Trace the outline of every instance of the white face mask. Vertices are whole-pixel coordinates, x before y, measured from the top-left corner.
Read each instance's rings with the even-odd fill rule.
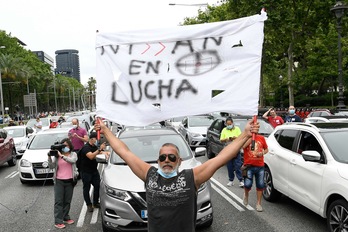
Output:
[[[77,125],[73,125],[73,128],[76,129],[77,127]]]

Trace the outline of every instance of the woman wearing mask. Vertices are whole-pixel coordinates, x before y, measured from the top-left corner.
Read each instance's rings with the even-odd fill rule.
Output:
[[[74,220],[71,219],[69,214],[71,201],[73,196],[74,182],[77,176],[76,175],[77,171],[76,168],[77,154],[73,150],[73,146],[71,142],[67,137],[61,141],[61,144],[65,145],[61,150],[61,152],[57,151],[57,155],[52,157],[48,153],[48,159],[49,167],[55,169],[54,180],[54,192],[55,198],[54,209],[55,227],[61,229],[65,228],[65,224],[73,224]]]

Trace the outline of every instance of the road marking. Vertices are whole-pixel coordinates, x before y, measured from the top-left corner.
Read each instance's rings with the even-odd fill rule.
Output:
[[[229,190],[229,189],[224,186],[219,182],[213,178],[209,179],[216,185],[220,187],[219,188],[223,189],[225,192],[237,201],[242,205],[245,207],[241,198],[240,198],[235,194]],[[214,190],[216,191],[228,201],[234,206],[235,202],[224,193],[218,189],[218,191],[216,186],[215,186]],[[249,205],[247,205],[246,208],[249,210],[254,210],[254,208]],[[233,203],[230,202],[230,200],[232,201]],[[229,200],[227,199],[231,199]],[[238,206],[238,207],[240,206],[236,205]],[[212,185],[213,187],[213,184]],[[237,207],[236,208],[238,209]]]
[[[5,179],[10,178],[12,178],[19,174],[19,172],[17,171],[13,171],[13,172],[9,174],[9,175],[5,177]]]
[[[246,211],[241,207],[229,197],[226,194],[216,187],[216,185],[212,184],[211,183],[212,188],[224,198],[232,205],[238,210],[242,212],[242,211]]]
[[[77,227],[82,227],[84,222],[87,210],[87,206],[86,206],[85,202],[84,202],[79,216],[77,224]]]
[[[91,224],[96,224],[98,217],[99,209],[97,208],[95,208],[93,212],[92,217],[90,223]]]

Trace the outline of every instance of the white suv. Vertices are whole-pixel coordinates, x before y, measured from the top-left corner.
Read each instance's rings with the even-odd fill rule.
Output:
[[[268,137],[267,142],[269,149],[269,153],[265,155],[265,178],[266,188],[264,189],[263,196],[267,201],[275,201],[283,194],[294,200],[318,214],[327,220],[328,231],[345,231],[348,227],[348,154],[346,150],[346,145],[348,137],[348,123],[331,123],[295,124],[284,124],[275,128],[274,132]]]

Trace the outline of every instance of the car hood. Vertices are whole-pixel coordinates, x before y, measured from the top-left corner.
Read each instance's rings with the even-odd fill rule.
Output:
[[[24,138],[26,137],[15,137],[17,138],[13,138],[14,142],[14,143],[18,143],[26,139]]]
[[[189,127],[189,131],[192,132],[202,134],[206,134],[207,132],[207,128],[209,127]]]
[[[348,180],[348,164],[339,163],[338,165],[338,169],[337,170],[340,176],[345,179]]]
[[[144,192],[145,190],[144,182],[134,174],[128,165],[115,165],[109,163],[105,168],[102,175],[103,182],[108,186],[114,188],[128,191],[139,192]],[[190,159],[182,162],[179,170],[187,169],[192,168],[201,164],[200,162],[195,159]],[[158,164],[150,164],[157,168]]]
[[[32,163],[39,162],[43,162],[48,160],[48,155],[47,155],[50,149],[46,149],[32,150],[26,149],[21,159],[23,159],[27,160]]]

